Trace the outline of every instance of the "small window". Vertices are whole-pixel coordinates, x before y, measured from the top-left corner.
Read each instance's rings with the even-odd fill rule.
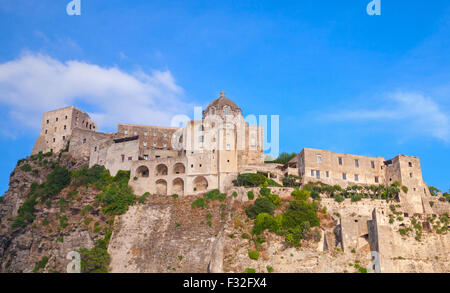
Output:
[[[317,163],[320,164],[322,163],[322,159],[321,155],[317,155]]]
[[[53,138],[53,142],[57,141],[55,140],[57,139]]]
[[[65,136],[62,137],[63,141],[65,141]]]
[[[166,137],[167,137],[167,134],[165,132],[163,136]]]
[[[97,150],[97,146],[95,146],[94,151],[95,153]]]
[[[355,181],[359,181],[359,175],[357,174],[356,173],[354,177]]]
[[[144,142],[143,145],[145,148],[147,146],[147,142]]]
[[[124,134],[127,135],[128,133],[127,129],[126,131],[125,129]]]
[[[199,138],[199,142],[204,142],[204,136],[200,136]]]
[[[125,155],[122,154],[121,156],[121,160],[123,163],[125,159]]]
[[[319,179],[320,179],[320,171],[316,171],[316,178]]]
[[[340,165],[344,164],[343,163],[342,157],[339,157],[338,160],[338,164]]]
[[[153,143],[153,147],[156,147],[156,143]]]
[[[411,179],[413,177],[413,173],[412,173],[409,174]]]
[[[195,165],[191,164],[191,168],[195,167],[193,166]]]
[[[329,171],[326,171],[326,177],[329,178]]]
[[[154,132],[153,135],[155,138],[157,136],[156,132]]]
[[[410,162],[408,163],[409,167],[412,167],[412,162]]]
[[[144,132],[144,136],[147,136],[147,132]]]
[[[379,183],[379,178],[377,175],[375,178],[375,183]]]
[[[49,133],[48,132],[47,128],[45,131],[45,134]]]
[[[132,157],[128,157],[128,161],[131,161],[132,159]]]
[[[225,115],[229,115],[229,111],[228,107],[225,107],[224,111]]]
[[[135,130],[134,132],[134,136],[137,136],[137,132]]]
[[[200,125],[199,129],[200,131],[204,131],[204,125]]]
[[[359,160],[356,159],[355,162],[355,167],[359,167]]]
[[[69,119],[68,118],[67,114],[65,117],[65,120]]]
[[[342,177],[344,181],[345,179],[346,181],[347,177],[346,173],[342,173]]]
[[[67,128],[65,124],[64,126],[64,130],[68,129]]]
[[[202,166],[202,164],[199,164],[200,169]]]
[[[231,148],[230,144],[227,144],[226,146],[226,150],[230,150]]]
[[[49,120],[47,120],[46,123],[49,124]]]
[[[228,164],[230,161],[231,160],[227,160]]]
[[[313,170],[311,170],[311,176],[314,176],[315,175],[315,171]]]
[[[58,120],[58,116],[56,119],[56,123]]]
[[[213,107],[211,110],[211,114],[214,115],[215,113],[215,109]]]
[[[148,160],[148,155],[144,155],[144,160]]]
[[[373,161],[371,161],[371,168],[374,169],[375,169],[375,162]]]
[[[166,142],[165,144],[164,142],[163,147],[166,148],[167,146]]]
[[[86,138],[83,138],[83,144],[87,143],[86,142]]]

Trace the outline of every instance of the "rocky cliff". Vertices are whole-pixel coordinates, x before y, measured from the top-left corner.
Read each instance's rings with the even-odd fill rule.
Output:
[[[448,232],[448,203],[441,203],[440,214],[420,215],[408,215],[402,212],[401,204],[372,199],[364,199],[354,202],[349,199],[339,202],[325,196],[320,199],[303,199],[304,207],[316,209],[313,216],[320,220],[320,225],[306,225],[280,230],[282,218],[297,207],[291,203],[300,199],[291,197],[292,188],[272,188],[271,193],[280,196],[262,195],[260,188],[233,188],[226,196],[215,192],[200,196],[165,196],[145,195],[137,199],[127,187],[128,179],[122,176],[111,177],[102,169],[91,170],[86,168],[85,162],[75,160],[67,153],[58,154],[41,154],[19,161],[10,178],[10,187],[0,202],[0,272],[65,272],[70,260],[66,256],[72,251],[82,252],[82,270],[88,272],[246,272],[370,272],[378,269],[382,272],[450,272],[450,236]],[[255,206],[255,199],[265,197],[276,203],[273,216],[250,218],[249,208]],[[293,218],[303,222],[303,214],[294,214]],[[262,228],[256,233],[257,220]],[[65,185],[54,183],[66,179]],[[374,260],[374,252],[378,254],[379,261]],[[250,197],[249,191],[254,192],[254,198]]]

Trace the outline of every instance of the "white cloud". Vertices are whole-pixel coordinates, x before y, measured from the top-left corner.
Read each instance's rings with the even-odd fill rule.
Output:
[[[114,130],[118,122],[154,125],[170,125],[171,118],[177,114],[185,114],[191,107],[180,99],[184,91],[177,84],[169,71],[153,71],[149,74],[144,72],[126,73],[115,67],[107,68],[83,62],[75,61],[61,62],[47,56],[32,54],[27,54],[15,60],[0,64],[0,104],[5,106],[10,116],[7,122],[10,126],[18,130],[29,129],[35,130],[40,128],[42,114],[50,110],[70,105],[89,105],[91,117],[99,124],[100,130]]]
[[[373,121],[377,123],[391,123],[392,128],[401,129],[411,135],[430,136],[447,142],[450,141],[450,118],[432,98],[416,93],[403,92],[399,91],[385,95],[381,102],[382,106],[377,109],[355,109],[339,111],[333,114],[326,115],[326,118],[333,121]]]

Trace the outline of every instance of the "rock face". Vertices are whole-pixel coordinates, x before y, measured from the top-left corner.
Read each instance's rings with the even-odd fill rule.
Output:
[[[32,182],[40,184],[45,181],[46,176],[51,172],[51,163],[59,159],[54,155],[46,159],[47,163],[43,164],[42,161],[28,159],[22,164],[29,164],[33,170],[37,170],[40,172],[25,171],[17,166],[10,177],[10,188],[5,194],[0,205],[0,272],[25,273],[32,272],[36,264],[44,257],[48,257],[48,261],[41,272],[66,272],[66,266],[70,261],[65,258],[69,252],[83,248],[92,248],[95,240],[102,237],[102,233],[93,233],[93,229],[85,225],[82,220],[81,211],[83,207],[94,202],[96,191],[91,189],[80,190],[76,196],[68,196],[74,190],[70,188],[63,190],[61,194],[51,200],[50,207],[42,203],[36,205],[35,220],[32,224],[26,226],[13,229],[12,224],[19,208],[27,198]],[[71,170],[83,165],[82,162],[73,161],[69,156],[61,156],[59,164]],[[60,198],[66,199],[71,202],[68,209],[60,209]],[[96,222],[104,224],[104,219],[92,215],[92,225]],[[62,228],[60,220],[63,216],[67,217],[67,225]],[[94,209],[90,212],[99,214],[98,209]]]
[[[358,272],[360,267],[374,271],[374,264],[382,272],[450,272],[450,235],[446,230],[436,233],[446,223],[443,215],[450,210],[449,203],[440,203],[437,214],[409,215],[403,211],[401,205],[380,200],[363,199],[354,203],[348,199],[341,203],[329,198],[321,198],[321,206],[326,208],[326,212],[320,211],[321,227],[303,241],[300,248],[288,247],[283,237],[266,231],[264,235],[265,240],[258,248],[260,257],[256,260],[249,258],[248,251],[255,248],[255,239],[250,235],[254,223],[245,214],[245,208],[254,202],[248,200],[247,191],[252,190],[258,196],[258,190],[239,187],[230,190],[225,201],[212,200],[203,208],[193,208],[192,204],[199,196],[185,196],[178,198],[167,196],[148,196],[145,201],[131,205],[126,213],[115,218],[110,242],[107,250],[111,258],[109,272],[151,273],[156,272],[214,272],[243,272],[249,268],[262,272]],[[26,201],[32,182],[42,184],[51,170],[50,164],[57,161],[71,171],[82,166],[87,162],[73,160],[69,155],[55,156],[48,157],[48,163],[27,159],[14,170],[10,178],[10,187],[0,202],[0,272],[65,272],[69,261],[66,257],[68,253],[83,248],[92,249],[96,240],[103,239],[112,219],[104,215],[96,199],[100,191],[92,187],[78,187],[68,186],[48,203],[38,202],[34,214],[36,218],[32,224],[13,229],[12,225],[20,207]],[[283,206],[287,206],[292,190],[287,188],[273,188],[271,192],[279,194],[283,201]],[[44,257],[49,257],[42,268],[35,266]],[[22,164],[30,164],[31,170],[25,171]],[[379,256],[379,263],[373,260],[374,253]]]
[[[111,272],[207,272],[211,262],[215,246],[226,219],[226,211],[222,212],[225,202],[210,202],[209,207],[204,209],[190,207],[194,198],[190,197],[175,199],[166,196],[149,198],[145,204],[132,206],[127,213],[117,218],[114,231],[108,249],[112,259],[111,266]]]

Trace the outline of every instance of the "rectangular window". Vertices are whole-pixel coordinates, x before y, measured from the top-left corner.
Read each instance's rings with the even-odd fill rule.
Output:
[[[65,141],[65,136],[62,137],[63,141]]]
[[[410,162],[408,163],[409,167],[412,167],[412,163]]]
[[[410,173],[410,178],[414,177],[413,176],[413,173]]]
[[[342,157],[339,157],[338,160],[339,165],[342,165],[343,163]]]
[[[165,132],[163,136],[166,137],[167,137],[167,134]]]
[[[68,129],[67,128],[65,124],[64,126],[64,130]]]
[[[132,157],[128,157],[128,160],[131,161],[132,159]]]
[[[136,130],[135,132],[134,130],[134,136],[138,135],[137,134]]]
[[[95,146],[94,150],[96,153],[97,149],[97,146]]]
[[[373,161],[371,161],[371,168],[374,169],[375,169],[375,162]]]
[[[359,181],[359,175],[357,174],[356,173],[354,177],[355,181]]]
[[[344,181],[345,180],[347,179],[346,173],[342,173],[342,177]]]
[[[49,124],[49,120],[47,120],[46,123]]]
[[[322,163],[322,159],[321,155],[317,155],[317,163],[320,164]]]
[[[204,136],[200,136],[199,138],[199,142],[204,142]]]
[[[148,155],[144,155],[144,160],[148,160]]]
[[[68,118],[67,114],[65,117],[66,121]]]
[[[314,176],[315,175],[315,171],[313,170],[311,170],[311,176]]]
[[[128,133],[127,129],[126,131],[125,129],[124,134],[127,135]]]
[[[48,132],[47,128],[45,131],[45,134],[49,133]]]
[[[147,136],[147,132],[144,132],[144,136]]]
[[[147,142],[144,142],[143,145],[145,148],[147,146]]]
[[[355,167],[359,167],[359,160],[356,159],[355,162]]]
[[[326,177],[329,178],[329,171],[326,171]]]
[[[379,178],[377,175],[375,178],[375,183],[379,183]]]
[[[166,142],[165,144],[164,142],[163,147],[166,148],[167,146]]]
[[[320,179],[320,171],[316,171],[316,178],[319,179]]]
[[[230,150],[231,148],[230,144],[227,144],[226,146],[226,150]]]
[[[156,143],[153,143],[153,147],[156,147]]]
[[[121,160],[123,163],[125,159],[125,155],[122,154],[121,156]]]
[[[56,118],[56,123],[58,120],[58,118]]]
[[[83,138],[83,144],[87,143],[86,142],[86,138]]]

